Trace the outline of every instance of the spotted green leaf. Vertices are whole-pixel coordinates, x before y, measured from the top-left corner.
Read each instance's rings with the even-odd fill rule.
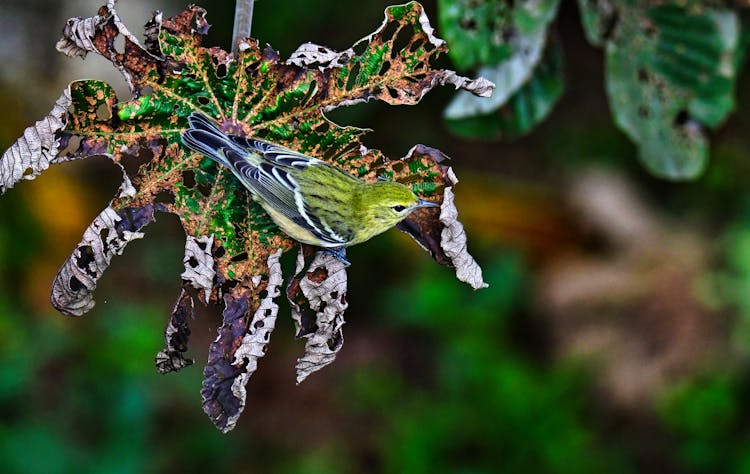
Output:
[[[618,126],[639,146],[639,157],[649,171],[658,176],[675,180],[697,178],[707,164],[709,146],[706,131],[720,126],[735,107],[734,91],[737,75],[744,51],[741,41],[741,25],[738,13],[730,9],[706,6],[700,2],[687,2],[683,5],[667,3],[649,7],[634,1],[614,3],[599,1],[579,0],[580,10],[588,12],[583,17],[587,36],[595,45],[604,45],[606,52],[606,84],[613,115]]]

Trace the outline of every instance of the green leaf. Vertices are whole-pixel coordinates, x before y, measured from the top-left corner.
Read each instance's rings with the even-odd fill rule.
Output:
[[[451,131],[460,136],[471,138],[483,138],[487,139],[500,138],[511,140],[518,138],[528,133],[547,117],[564,92],[564,83],[562,51],[558,42],[552,40],[533,76],[524,86],[511,97],[507,104],[493,113],[454,120],[447,120],[447,124]]]
[[[695,3],[684,7],[670,4],[647,8],[633,2],[619,3],[615,12],[607,2],[598,2],[591,11],[591,2],[578,0],[582,11],[589,8],[583,18],[587,34],[594,44],[606,44],[606,75],[608,95],[616,123],[639,147],[640,159],[653,174],[670,179],[691,179],[699,176],[705,167],[708,157],[707,128],[717,128],[735,107],[734,90],[738,68],[743,53],[740,40],[740,22],[737,13],[727,9],[703,7]]]
[[[449,54],[456,67],[462,71],[481,66],[491,66],[498,65],[516,55],[523,54],[524,38],[531,37],[535,38],[541,33],[543,37],[548,24],[555,16],[560,0],[536,0],[521,2],[510,2],[506,0],[439,0],[438,7],[440,28],[451,47]]]
[[[587,39],[592,45],[600,47],[604,46],[606,40],[612,34],[612,30],[617,22],[617,10],[615,4],[607,0],[578,0],[579,11],[584,32]]]
[[[479,100],[471,94],[458,93],[445,110],[444,115],[446,119],[453,122],[468,119],[480,127],[476,135],[483,136],[488,134],[495,135],[494,128],[505,128],[504,124],[493,124],[488,118],[511,100],[522,87],[530,81],[544,55],[549,23],[555,18],[559,4],[559,0],[541,0],[522,2],[492,1],[444,0],[439,3],[440,9],[441,26],[451,45],[451,58],[460,67],[481,66],[479,77],[486,77],[498,85],[491,98]],[[522,102],[518,102],[512,109],[525,113]],[[523,122],[531,118],[520,116],[514,120]],[[461,127],[464,132],[469,132],[468,127]],[[499,116],[509,113],[500,111]]]

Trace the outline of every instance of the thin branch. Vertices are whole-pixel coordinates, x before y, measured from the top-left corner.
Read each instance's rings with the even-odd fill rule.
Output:
[[[250,37],[254,4],[254,0],[236,0],[236,5],[234,21],[234,28],[232,40],[232,52],[237,54],[238,48],[239,40]]]

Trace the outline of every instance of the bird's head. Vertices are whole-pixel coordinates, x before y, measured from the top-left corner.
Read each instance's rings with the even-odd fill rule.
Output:
[[[397,182],[379,181],[367,186],[367,190],[362,197],[362,206],[367,221],[378,227],[379,233],[397,224],[417,209],[429,207],[439,207],[439,204],[418,198],[406,185]]]

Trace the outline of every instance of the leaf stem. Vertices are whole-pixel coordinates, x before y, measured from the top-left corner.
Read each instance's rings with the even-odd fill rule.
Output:
[[[236,5],[234,21],[234,27],[232,41],[232,52],[237,54],[238,50],[239,40],[250,37],[254,4],[254,0],[236,0]]]

